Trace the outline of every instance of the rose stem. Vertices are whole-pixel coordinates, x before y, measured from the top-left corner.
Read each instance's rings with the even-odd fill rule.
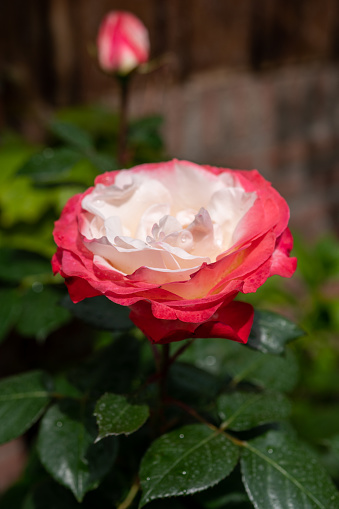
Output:
[[[170,344],[165,344],[163,345],[162,346],[162,355],[160,363],[160,378],[159,382],[160,388],[160,398],[163,402],[166,396],[166,387],[168,370],[170,365],[170,355],[169,357],[170,349]]]
[[[119,505],[117,509],[127,509],[132,503],[140,488],[140,486],[139,479],[136,479],[132,485],[124,501]]]
[[[174,355],[170,357],[169,361],[169,365],[170,365],[175,362],[175,361],[195,340],[195,338],[191,338],[193,339],[188,340],[183,346],[178,349]]]
[[[150,343],[152,352],[154,357],[155,367],[156,365],[157,376],[157,378],[159,374],[161,369],[160,364],[160,356],[159,351],[156,345],[152,343]],[[152,380],[154,376],[153,374],[152,378]]]
[[[153,380],[157,380],[159,389],[158,396],[157,408],[153,416],[153,432],[155,436],[161,435],[161,430],[164,420],[164,408],[166,396],[166,388],[167,376],[169,365],[169,352],[170,344],[161,345],[161,357],[157,365],[157,373]]]
[[[124,167],[127,161],[127,150],[126,152],[127,144],[127,113],[128,105],[129,87],[130,75],[120,76],[119,75],[118,80],[120,88],[120,103],[119,116],[118,139],[118,143],[117,152],[118,162],[121,167]]]

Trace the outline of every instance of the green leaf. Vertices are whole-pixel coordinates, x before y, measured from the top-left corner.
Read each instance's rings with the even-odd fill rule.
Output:
[[[72,312],[72,314],[86,323],[96,328],[109,331],[126,330],[135,326],[129,318],[130,310],[127,306],[122,306],[114,303],[104,296],[99,296],[85,299],[77,304],[73,303],[68,295],[62,300],[62,305],[67,309]]]
[[[56,120],[51,123],[50,127],[52,132],[59,138],[63,141],[83,151],[86,151],[93,148],[94,143],[92,138],[89,133],[85,130],[73,124]]]
[[[0,279],[13,283],[18,283],[22,281],[22,279],[28,276],[36,276],[46,274],[52,274],[50,261],[39,255],[25,251],[6,248],[0,248]]]
[[[106,393],[97,401],[94,414],[96,416],[99,429],[99,434],[96,441],[97,441],[110,435],[116,435],[123,434],[128,435],[138,430],[145,422],[148,418],[149,414],[149,408],[145,405],[133,405],[129,403],[125,397],[110,393]]]
[[[45,378],[46,376],[42,371],[34,371],[5,379],[0,382],[0,420],[1,424],[0,431],[0,444],[9,441],[21,435],[37,421],[44,411],[50,400],[49,392],[46,388]]]
[[[214,431],[203,424],[185,426],[160,437],[150,447],[141,462],[140,475],[141,484],[143,491],[140,507],[154,499],[197,493],[214,485],[231,473],[237,463],[239,455],[239,449],[222,434]]]
[[[183,400],[197,407],[198,405],[209,404],[212,399],[214,399],[220,387],[220,383],[218,379],[209,373],[189,364],[178,362],[174,362],[170,368],[168,380],[169,391],[172,397]]]
[[[235,392],[231,394],[223,394],[218,398],[217,405],[220,418],[224,421],[222,425],[223,430],[229,428],[236,431],[242,431],[267,423],[273,422],[287,418],[291,410],[291,406],[288,400],[283,394],[277,393],[273,394],[267,393],[257,393]]]
[[[78,501],[82,500],[86,492],[96,488],[104,476],[110,469],[116,457],[116,439],[112,437],[98,444],[94,444],[97,433],[95,422],[90,406],[82,402],[71,400],[65,400],[56,405],[52,406],[45,415],[41,423],[38,439],[38,450],[42,464],[55,479],[73,492]]]
[[[17,291],[9,288],[5,289],[0,289],[0,342],[5,338],[7,334],[15,324],[21,308],[20,297]]]
[[[247,345],[264,353],[280,354],[284,352],[285,344],[306,334],[300,328],[288,319],[273,312],[267,311],[256,311],[255,312],[253,325]]]
[[[262,388],[268,387],[270,390],[287,392],[293,389],[297,381],[298,371],[298,367],[296,359],[291,349],[287,348],[286,353],[282,356],[267,354],[247,348],[245,346],[232,341],[227,341],[223,339],[198,339],[181,355],[181,360],[193,363],[198,367],[203,369],[220,377],[232,376],[234,386],[243,381],[250,382]]]
[[[115,158],[107,154],[92,151],[92,152],[87,155],[87,157],[91,163],[95,166],[96,169],[100,170],[101,174],[103,172],[118,170],[118,166],[117,162]]]
[[[235,386],[243,381],[250,382],[261,388],[268,388],[272,390],[287,392],[293,389],[297,381],[298,369],[298,365],[295,356],[291,350],[287,349],[284,356],[278,356],[254,351],[246,348],[242,345],[235,343],[228,347],[228,356],[223,367],[233,378],[232,383]]]
[[[36,284],[38,285],[27,291],[22,298],[22,311],[17,324],[17,330],[24,336],[33,336],[39,340],[43,340],[52,332],[69,321],[70,317],[69,312],[59,305],[60,295],[58,291],[40,284]]]
[[[48,184],[58,182],[66,177],[70,174],[70,170],[83,158],[83,155],[77,151],[66,147],[62,147],[60,148],[47,148],[42,152],[34,155],[19,169],[17,174],[29,176],[35,183],[40,184],[46,183]]]
[[[309,449],[283,434],[271,431],[267,434],[247,443],[242,455],[241,466],[245,487],[256,509],[278,508],[301,509],[335,509],[339,507],[339,494],[336,490],[326,472]]]

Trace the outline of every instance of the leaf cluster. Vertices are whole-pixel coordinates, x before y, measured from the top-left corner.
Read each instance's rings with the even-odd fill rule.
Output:
[[[1,381],[0,388],[1,443],[21,435],[33,426],[36,431],[32,456],[25,475],[3,498],[1,508],[17,507],[24,509],[94,507],[116,507],[120,509],[147,506],[151,508],[236,508],[301,507],[335,509],[339,502],[339,495],[313,450],[299,442],[288,421],[291,408],[286,392],[291,391],[297,382],[298,370],[293,351],[287,344],[303,332],[288,320],[271,312],[257,312],[248,347],[221,339],[197,339],[155,349],[155,358],[151,353],[150,345],[132,326],[123,309],[97,297],[75,305],[66,300],[64,304],[79,318],[90,318],[91,325],[103,325],[114,332],[111,341],[97,346],[97,351],[82,363],[63,372],[52,375],[41,370],[29,372]],[[335,453],[337,442],[335,438],[325,446]]]

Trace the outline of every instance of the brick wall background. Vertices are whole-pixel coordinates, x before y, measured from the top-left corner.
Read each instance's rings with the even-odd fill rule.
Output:
[[[20,0],[2,0],[0,8],[0,126],[19,128],[29,139],[40,139],[42,131],[38,124],[53,108],[78,103],[100,101],[114,108],[117,101],[117,92],[111,81],[98,70],[93,53],[98,26],[104,14],[111,9],[132,10],[150,29],[152,56],[156,58],[167,52],[171,54],[170,63],[149,75],[135,80],[130,114],[138,116],[153,112],[164,115],[164,135],[169,156],[191,159],[197,162],[239,168],[258,168],[286,197],[292,209],[292,225],[312,238],[333,229],[339,232],[339,2],[335,0],[222,0],[31,0],[24,3]]]

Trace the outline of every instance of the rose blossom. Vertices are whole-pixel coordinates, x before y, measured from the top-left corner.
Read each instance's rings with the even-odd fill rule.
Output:
[[[149,38],[147,29],[139,19],[131,13],[120,11],[112,11],[105,17],[100,26],[97,41],[99,65],[107,72],[116,72],[122,75],[127,74],[141,64],[147,61],[149,57]]]
[[[174,160],[166,163],[145,164],[126,170],[105,173],[97,177],[95,186],[69,200],[55,225],[54,236],[58,249],[52,260],[53,270],[64,277],[72,300],[77,302],[87,297],[103,295],[114,302],[130,307],[132,320],[152,342],[165,343],[192,337],[222,337],[241,342],[247,342],[253,319],[253,309],[249,304],[233,300],[239,292],[255,292],[271,275],[292,276],[296,266],[296,259],[288,257],[292,246],[292,237],[288,228],[289,210],[285,201],[257,171],[239,171],[198,165],[185,161]]]

